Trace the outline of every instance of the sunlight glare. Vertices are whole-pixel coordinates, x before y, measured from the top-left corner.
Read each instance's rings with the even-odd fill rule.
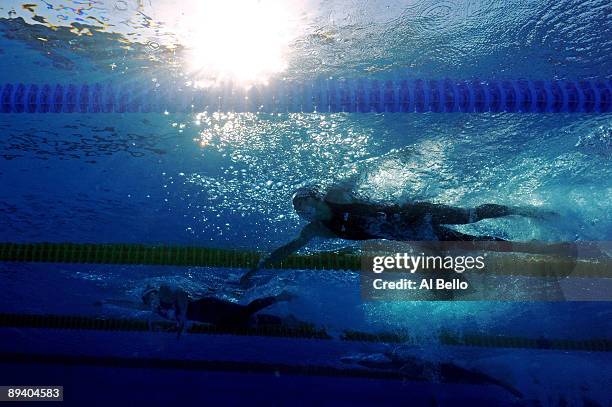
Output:
[[[281,72],[287,67],[286,52],[291,40],[296,37],[296,9],[291,7],[292,2],[279,0],[226,0],[224,1],[198,1],[194,6],[192,16],[185,16],[189,21],[190,34],[186,40],[188,69],[195,81],[205,82],[231,79],[246,85],[258,82],[265,82],[271,75]]]

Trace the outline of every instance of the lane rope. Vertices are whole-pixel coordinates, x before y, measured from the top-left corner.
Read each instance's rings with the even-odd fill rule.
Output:
[[[435,80],[401,78],[391,79],[346,79],[327,78],[302,81],[273,80],[268,84],[248,88],[229,82],[211,88],[195,88],[177,84],[161,84],[157,86],[145,84],[91,83],[82,84],[18,83],[0,84],[0,113],[124,113],[153,112],[186,113],[203,112],[306,113],[310,112],[327,113],[347,112],[354,113],[423,113],[427,112],[444,113],[460,112],[465,113],[498,112],[521,113],[606,113],[612,111],[612,82],[606,78],[583,80],[458,80],[445,79]]]
[[[256,264],[261,254],[254,251],[216,248],[176,246],[150,246],[138,244],[99,244],[65,243],[0,243],[0,262],[34,262],[57,263],[143,265],[234,268],[248,269]],[[553,256],[518,255],[510,253],[492,255],[487,263],[486,272],[496,275],[509,275],[543,277],[564,277],[570,275],[574,277],[612,277],[612,259],[579,259],[571,257]],[[360,271],[365,257],[353,254],[330,252],[321,252],[316,254],[293,255],[282,261],[269,267],[275,269],[308,269],[315,270]]]
[[[533,338],[496,335],[468,334],[457,334],[449,332],[443,332],[436,337],[441,344],[451,346],[462,346],[503,348],[579,351],[612,352],[612,338],[597,338],[580,340],[568,339]],[[106,318],[87,316],[0,313],[0,328],[56,329],[131,332],[150,332],[147,320]],[[326,331],[309,324],[304,324],[298,327],[289,327],[272,325],[253,328],[225,328],[201,324],[193,324],[186,333],[195,334],[278,337],[298,339],[334,340]],[[425,345],[433,340],[396,333],[370,333],[350,330],[346,330],[337,338],[342,341],[418,345]],[[174,332],[176,326],[171,322],[161,321],[154,324],[158,332]]]

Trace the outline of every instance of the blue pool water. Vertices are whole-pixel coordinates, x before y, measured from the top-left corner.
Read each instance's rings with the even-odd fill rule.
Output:
[[[513,205],[534,205],[559,212],[561,219],[550,221],[511,217],[484,221],[458,230],[516,240],[573,241],[612,241],[612,116],[608,114],[519,114],[501,113],[397,114],[297,113],[285,114],[207,112],[190,114],[0,114],[0,242],[67,242],[169,244],[269,251],[295,237],[304,224],[291,209],[292,191],[307,182],[332,183],[351,178],[358,193],[385,202],[424,200],[466,207],[491,202]],[[189,267],[0,263],[0,313],[74,315],[148,319],[148,313],[96,302],[110,298],[138,301],[144,286],[165,282],[180,285],[192,295],[212,295],[241,303],[288,289],[297,295],[296,301],[275,305],[269,312],[293,316],[323,328],[335,338],[345,330],[404,333],[424,339],[403,351],[436,363],[450,362],[487,373],[520,390],[522,398],[494,386],[446,385],[436,380],[397,383],[380,379],[290,375],[277,377],[243,371],[119,368],[113,377],[109,365],[85,366],[62,363],[21,364],[0,359],[3,370],[0,384],[63,384],[74,402],[84,402],[96,383],[117,387],[131,402],[213,400],[235,405],[261,387],[274,391],[279,404],[296,403],[404,405],[411,396],[414,404],[451,405],[453,398],[474,405],[611,405],[610,352],[448,347],[436,340],[442,331],[554,339],[612,338],[612,310],[607,302],[363,302],[357,273],[300,270],[269,272],[270,282],[243,293],[227,282],[242,270]],[[286,45],[286,67],[270,76],[299,80],[319,77],[418,78],[569,80],[610,80],[612,71],[612,14],[607,1],[556,2],[402,1],[369,2],[347,1],[295,2],[297,31]],[[166,1],[155,5],[148,1],[32,2],[33,8],[11,0],[0,5],[0,76],[3,83],[147,83],[216,80],[216,71],[182,69],[189,64],[172,32]],[[393,345],[298,339],[187,334],[178,341],[174,334],[4,328],[0,328],[1,352],[243,362],[346,368],[343,358],[384,353]],[[357,247],[354,243],[337,240],[313,242],[304,252]],[[149,398],[142,393],[162,382],[177,393],[156,389]],[[270,397],[252,399],[252,404],[274,403]],[[313,395],[308,386],[329,389]],[[98,403],[108,403],[112,397],[104,395]],[[192,10],[185,1],[180,10]]]

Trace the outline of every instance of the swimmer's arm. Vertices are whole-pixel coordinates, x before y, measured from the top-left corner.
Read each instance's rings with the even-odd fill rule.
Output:
[[[331,233],[323,225],[318,222],[312,222],[304,227],[298,237],[287,244],[275,250],[268,256],[260,260],[258,264],[258,268],[266,267],[274,263],[277,263],[285,259],[290,255],[296,252],[307,244],[311,240],[316,237],[331,237]]]
[[[269,255],[260,259],[256,266],[242,276],[240,281],[243,285],[248,283],[250,279],[260,268],[264,268],[272,264],[280,262],[303,247],[311,240],[316,237],[331,237],[332,234],[323,225],[318,222],[312,222],[304,227],[298,237],[287,244],[275,250]]]
[[[187,319],[186,317],[189,298],[186,292],[181,289],[180,288],[177,292],[175,307],[176,307],[175,313],[175,317],[177,321],[177,337],[179,337],[185,328],[185,326]]]

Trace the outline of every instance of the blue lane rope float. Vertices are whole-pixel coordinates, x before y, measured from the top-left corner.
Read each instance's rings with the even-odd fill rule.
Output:
[[[513,80],[488,81],[400,79],[390,80],[362,79],[321,79],[310,81],[273,81],[268,84],[247,88],[230,83],[208,88],[197,88],[175,85],[154,86],[134,84],[93,83],[89,84],[35,84],[11,83],[0,85],[0,113],[115,113],[162,112],[175,113],[204,112],[323,113],[350,112],[355,113],[382,112],[417,113],[431,112],[442,113],[460,112],[585,113],[606,113],[612,111],[612,81],[608,79],[569,81],[547,81]]]

